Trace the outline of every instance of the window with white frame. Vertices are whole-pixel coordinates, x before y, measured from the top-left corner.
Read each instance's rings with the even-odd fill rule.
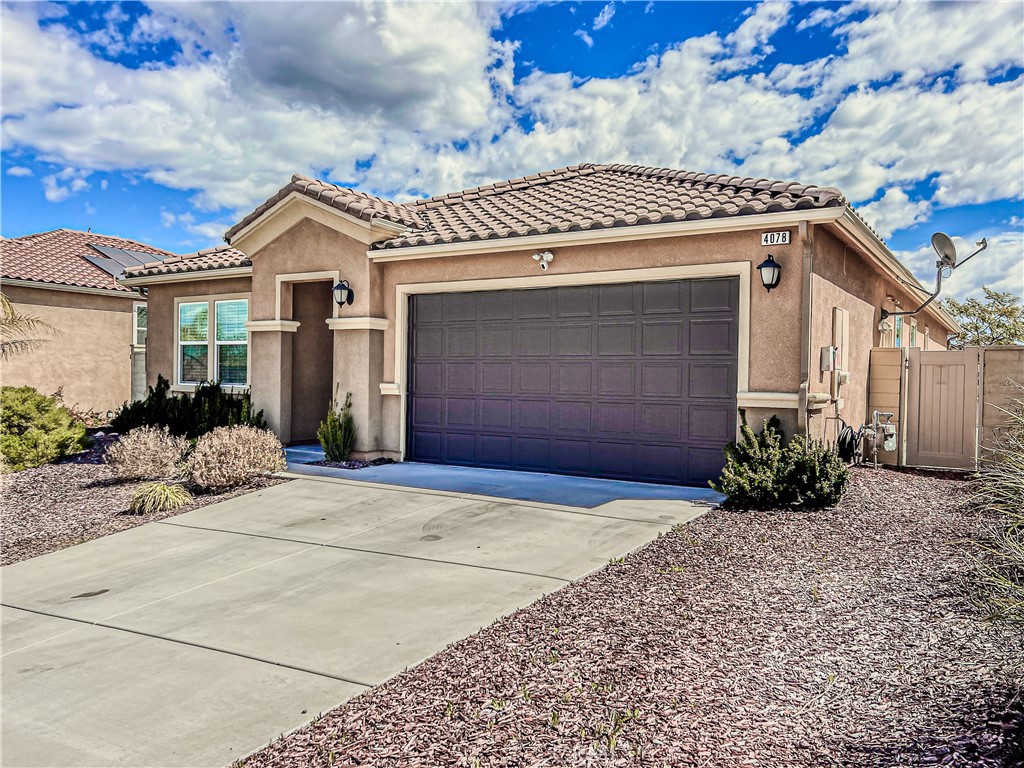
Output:
[[[147,310],[147,305],[144,303],[136,302],[133,307],[133,345],[138,346],[145,346],[147,341],[147,327],[148,323]]]
[[[911,320],[909,323],[909,342],[908,346],[912,348],[916,346],[917,340],[917,329],[916,320]]]
[[[903,346],[903,317],[896,317],[894,324],[894,342],[893,346],[898,348]]]
[[[243,298],[228,298],[219,300],[185,301],[178,302],[177,335],[177,383],[183,385],[197,384],[206,381],[217,381],[226,386],[245,386],[248,382],[248,332],[246,328],[248,317],[248,300]]]

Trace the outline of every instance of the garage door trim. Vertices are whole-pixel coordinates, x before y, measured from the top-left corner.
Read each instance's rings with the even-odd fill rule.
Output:
[[[559,274],[545,274],[532,277],[475,279],[463,281],[405,284],[396,284],[395,325],[395,394],[400,395],[400,461],[407,458],[408,418],[408,381],[410,318],[410,297],[417,294],[429,294],[592,285],[635,282],[653,282],[701,278],[734,277],[739,279],[737,364],[737,398],[742,406],[741,395],[748,391],[750,320],[750,293],[752,261],[741,261],[710,264]],[[524,260],[530,256],[524,252]]]

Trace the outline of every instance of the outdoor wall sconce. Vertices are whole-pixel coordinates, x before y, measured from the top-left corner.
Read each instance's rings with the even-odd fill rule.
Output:
[[[348,281],[342,280],[332,288],[333,297],[338,306],[351,305],[354,300],[354,292]]]
[[[782,266],[769,254],[766,260],[761,263],[757,268],[760,274],[763,285],[768,292],[777,287],[780,281]]]

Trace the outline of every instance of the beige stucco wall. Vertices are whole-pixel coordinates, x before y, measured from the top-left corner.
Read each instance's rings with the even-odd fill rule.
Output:
[[[810,416],[807,429],[812,437],[833,440],[836,435],[837,422],[825,417],[839,415],[855,429],[867,419],[870,350],[881,345],[882,337],[878,329],[881,308],[915,309],[923,299],[910,293],[905,287],[885,275],[865,258],[820,226],[815,233],[815,251],[812,274],[812,291],[810,377],[809,391],[828,393],[831,387],[831,374],[820,372],[820,349],[833,343],[833,308],[838,307],[848,311],[850,349],[846,351],[846,363],[852,380],[841,389],[842,408],[835,402]],[[922,347],[926,327],[931,337],[930,349],[944,348],[949,328],[933,315],[927,312],[916,317],[918,329],[916,346]],[[903,307],[895,307],[886,300],[887,294],[895,297]]]
[[[249,293],[251,284],[249,277],[237,277],[224,279],[202,280],[174,283],[160,283],[149,286],[147,301],[148,316],[147,361],[146,367],[148,387],[155,385],[158,375],[162,375],[175,385],[175,301],[180,298]],[[256,366],[254,355],[250,364],[250,379]]]
[[[28,385],[48,395],[63,387],[64,402],[85,410],[95,410],[102,414],[117,407],[131,397],[131,349],[133,329],[133,298],[137,301],[140,297],[106,296],[21,286],[3,285],[3,290],[18,312],[38,318],[58,328],[61,335],[49,337],[41,349],[3,361],[0,373],[3,385],[18,386]]]
[[[983,402],[982,417],[981,454],[984,459],[989,455],[984,449],[998,445],[1002,433],[1009,420],[1006,410],[1012,408],[1014,403],[1024,402],[1024,345],[1011,347],[991,347],[983,349],[983,379],[982,394]]]
[[[301,323],[292,339],[291,442],[315,440],[318,427],[326,415],[333,392],[333,377],[334,335],[325,322],[332,314],[331,282],[317,281],[297,284],[293,287],[293,318]]]

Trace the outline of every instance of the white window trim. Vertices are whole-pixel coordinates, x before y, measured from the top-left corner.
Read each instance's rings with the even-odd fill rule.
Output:
[[[247,381],[242,384],[228,384],[222,386],[235,387],[248,387],[249,355],[248,347],[249,343],[250,335],[247,331],[245,341],[221,341],[216,338],[216,323],[217,309],[219,305],[224,303],[241,301],[244,299],[218,299],[212,302],[214,310],[212,314],[212,327],[213,333],[211,337],[213,355],[214,359],[211,364],[214,369],[214,380],[220,380],[219,361],[219,348],[223,346],[238,346],[245,345],[247,349],[247,366],[246,364]],[[246,302],[246,324],[248,321],[248,311],[249,307],[247,299]]]
[[[174,381],[170,389],[175,392],[194,392],[199,384],[195,382],[182,382],[181,373],[181,355],[180,350],[183,343],[180,338],[180,306],[184,304],[205,303],[209,307],[206,345],[208,346],[207,381],[216,381],[218,363],[216,335],[216,303],[233,300],[247,300],[251,312],[251,294],[245,293],[174,297],[174,306]],[[242,385],[222,385],[223,390],[230,393],[240,393],[248,390],[251,382],[251,331],[246,334],[247,356],[247,382]],[[224,342],[228,344],[239,344],[243,342]],[[183,342],[187,344],[197,344],[202,342]]]
[[[146,344],[140,344],[138,340],[138,333],[140,329],[138,325],[138,312],[139,308],[147,308],[147,302],[133,302],[132,313],[132,347],[136,350],[142,350],[146,348]],[[147,341],[148,339],[148,311],[147,313]]]

